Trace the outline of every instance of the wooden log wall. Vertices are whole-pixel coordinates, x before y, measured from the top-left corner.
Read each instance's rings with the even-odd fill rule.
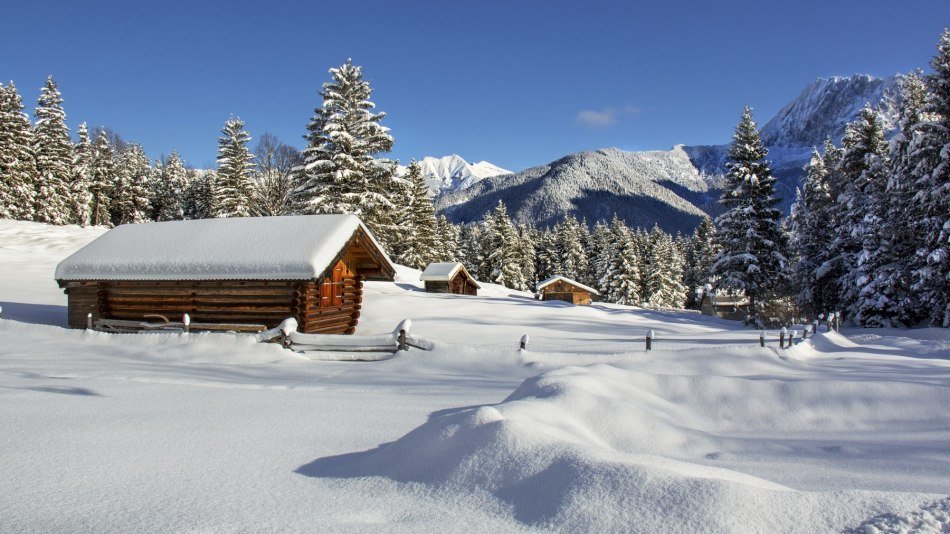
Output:
[[[362,292],[363,282],[361,277],[357,275],[349,275],[341,281],[343,285],[341,303],[337,305],[322,306],[319,288],[321,282],[313,285],[313,289],[303,314],[297,318],[302,331],[309,333],[332,334],[354,334],[360,316],[362,305]]]

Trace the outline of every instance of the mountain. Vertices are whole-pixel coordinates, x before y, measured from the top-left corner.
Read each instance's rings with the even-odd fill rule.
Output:
[[[573,154],[550,163],[500,177],[484,178],[460,187],[442,187],[435,206],[456,223],[478,221],[502,199],[515,219],[544,227],[553,224],[569,213],[592,222],[608,219],[616,212],[630,225],[650,228],[655,222],[668,232],[691,232],[703,214],[714,216],[722,211],[718,203],[720,179],[725,174],[729,144],[695,146],[677,146],[668,151],[628,152],[614,148]],[[864,74],[847,77],[818,78],[762,127],[762,137],[769,151],[768,159],[777,178],[776,193],[782,200],[779,206],[788,213],[804,174],[803,168],[808,162],[815,147],[821,147],[827,137],[840,144],[846,124],[852,121],[866,103],[879,106],[885,114],[885,122],[893,123],[894,107],[888,96],[897,92],[899,77],[875,78]],[[462,182],[449,180],[448,185]]]
[[[456,191],[467,188],[485,178],[501,175],[510,174],[512,172],[485,161],[481,161],[471,165],[459,155],[450,155],[439,158],[425,157],[419,161],[423,175],[433,194]],[[404,172],[405,167],[400,167],[400,173]]]
[[[613,148],[569,155],[556,161],[514,174],[486,178],[467,188],[446,193],[436,197],[436,207],[452,220],[462,223],[479,220],[501,200],[505,202],[513,218],[521,222],[532,222],[540,226],[552,225],[570,213],[590,221],[609,220],[615,212],[632,225],[651,227],[655,222],[669,232],[690,231],[702,219],[703,211],[696,206],[708,203],[711,199],[707,182],[699,173],[681,146],[669,151],[629,152]]]
[[[889,94],[897,94],[899,76],[876,78],[865,75],[855,75],[848,77],[819,78],[803,90],[799,96],[780,110],[761,130],[763,142],[769,147],[821,147],[827,138],[839,143],[846,125],[853,120],[867,103],[878,104]]]

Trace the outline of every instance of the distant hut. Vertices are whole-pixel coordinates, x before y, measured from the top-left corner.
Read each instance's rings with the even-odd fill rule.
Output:
[[[68,296],[68,325],[73,328],[85,328],[90,312],[94,323],[100,320],[155,321],[163,318],[175,322],[187,312],[193,322],[211,325],[261,325],[270,329],[289,317],[295,318],[301,331],[311,333],[354,333],[360,315],[363,279],[393,280],[395,269],[385,252],[362,222],[354,215],[315,215],[301,216],[229,218],[122,225],[111,230],[61,262],[56,269],[55,279]]]
[[[462,263],[456,262],[430,263],[419,278],[425,283],[425,291],[435,293],[448,293],[464,295],[477,295],[477,290],[481,288],[477,281],[470,274]]]
[[[565,277],[559,275],[547,279],[541,282],[537,285],[537,290],[540,294],[542,300],[558,300],[570,302],[576,305],[587,305],[591,304],[593,296],[598,296],[599,292],[597,290]]]
[[[707,291],[703,295],[700,305],[700,310],[703,315],[712,316],[733,320],[745,320],[749,311],[749,302],[747,297],[743,296],[717,295],[711,292]]]

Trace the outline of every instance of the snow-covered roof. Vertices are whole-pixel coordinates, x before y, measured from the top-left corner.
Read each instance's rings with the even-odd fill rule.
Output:
[[[475,280],[467,270],[462,263],[456,262],[439,262],[429,264],[420,276],[420,280],[425,281],[450,281],[461,269],[477,288],[482,288]]]
[[[540,291],[544,288],[558,281],[562,281],[589,292],[594,295],[599,295],[599,292],[595,289],[568,278],[560,275],[556,275],[538,283],[537,290]]]
[[[107,232],[61,262],[55,270],[56,280],[217,280],[238,279],[261,280],[303,280],[317,277],[325,271],[357,230],[361,228],[377,247],[390,268],[392,264],[382,248],[356,215],[309,215],[304,216],[255,217],[194,220],[121,225]]]

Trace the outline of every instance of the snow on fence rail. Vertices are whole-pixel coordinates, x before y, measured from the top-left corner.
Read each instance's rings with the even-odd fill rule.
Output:
[[[318,334],[301,333],[297,330],[298,324],[294,318],[287,318],[276,328],[258,333],[257,338],[260,342],[277,341],[287,348],[305,354],[311,359],[341,361],[376,361],[390,358],[398,352],[413,347],[428,351],[433,349],[433,343],[427,339],[409,334],[412,323],[408,318],[404,320],[389,334],[369,336]]]
[[[813,324],[790,330],[783,328],[775,332],[758,331],[737,332],[735,336],[715,336],[703,337],[686,334],[670,334],[658,335],[651,329],[638,336],[619,338],[532,338],[527,335],[522,336],[519,342],[519,350],[548,353],[598,354],[660,350],[681,350],[692,349],[699,346],[740,347],[754,346],[767,347],[776,342],[777,348],[784,349],[804,340],[818,332],[818,321]]]

